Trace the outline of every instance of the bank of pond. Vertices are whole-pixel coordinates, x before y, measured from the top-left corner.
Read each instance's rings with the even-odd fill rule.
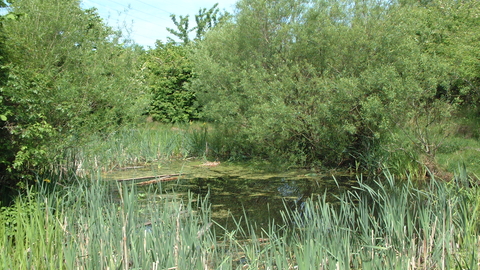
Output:
[[[200,163],[194,166],[174,165],[117,170],[108,174],[92,174],[84,178],[76,178],[70,186],[55,183],[55,179],[38,178],[38,184],[23,196],[19,196],[12,207],[2,209],[0,216],[0,268],[5,269],[477,269],[479,264],[480,242],[479,226],[480,198],[477,183],[460,171],[452,181],[398,179],[386,171],[382,176],[368,179],[361,176],[329,176],[299,170],[282,173],[272,173],[264,171],[242,170],[239,166],[224,164],[205,166]],[[138,184],[164,177],[166,169],[173,175],[169,181],[157,181],[147,185]],[[147,181],[150,174],[159,176]]]

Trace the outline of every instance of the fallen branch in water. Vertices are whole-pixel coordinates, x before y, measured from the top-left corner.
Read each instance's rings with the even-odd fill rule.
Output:
[[[144,182],[137,183],[138,186],[142,186],[152,184],[159,182],[163,182],[176,180],[179,178],[177,177],[165,177],[161,178],[148,181],[144,181]]]
[[[150,176],[138,177],[122,179],[117,179],[116,181],[120,182],[122,181],[126,181],[143,180],[159,178],[165,178],[177,176],[180,176],[180,174],[167,174],[165,175],[160,175]]]

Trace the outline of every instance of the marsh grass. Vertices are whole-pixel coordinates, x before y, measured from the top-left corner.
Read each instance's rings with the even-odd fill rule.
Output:
[[[98,178],[77,180],[77,184],[65,188],[53,182],[41,181],[24,196],[19,196],[14,206],[2,209],[0,216],[0,268],[5,269],[477,269],[479,264],[480,240],[479,230],[480,196],[478,187],[467,177],[467,172],[459,170],[454,181],[447,183],[432,179],[420,185],[409,179],[398,181],[390,173],[372,183],[365,183],[360,176],[357,188],[341,194],[334,202],[326,200],[327,194],[308,200],[295,210],[284,209],[282,226],[272,222],[260,228],[249,220],[247,214],[241,217],[233,217],[230,227],[217,223],[210,218],[211,209],[207,198],[195,198],[190,195],[183,199],[156,193],[154,188],[141,203],[135,185],[113,185]]]
[[[127,185],[117,185],[119,198],[101,181],[80,181],[75,187],[49,192],[42,186],[35,191],[31,190],[26,197],[18,197],[14,207],[2,210],[0,226],[1,244],[0,265],[2,269],[203,269],[208,259],[208,251],[215,243],[210,230],[208,206],[199,209],[191,196],[185,201],[164,199],[161,195],[153,196],[151,202],[142,208],[138,207],[135,188]]]
[[[235,132],[227,127],[207,123],[196,122],[176,125],[155,123],[148,123],[127,127],[123,127],[106,135],[97,135],[82,139],[79,143],[56,154],[56,162],[44,171],[52,172],[64,179],[73,174],[80,175],[87,175],[90,170],[99,170],[106,171],[138,165],[142,165],[174,159],[199,158],[207,160],[267,160],[273,164],[281,164],[280,167],[294,167],[296,164],[274,156],[256,157],[249,156],[248,151],[243,150],[241,141],[233,140]],[[385,169],[399,176],[419,179],[428,175],[426,160],[414,142],[401,131],[396,130],[390,142],[379,148],[372,145],[371,153],[356,153],[358,159],[353,169],[357,173],[364,173],[375,174]],[[480,145],[477,138],[465,138],[457,134],[445,137],[439,142],[435,157],[427,160],[430,165],[436,166],[449,173],[447,180],[451,180],[451,173],[457,169],[458,164],[466,163],[473,175],[480,175],[479,158]]]
[[[480,144],[478,138],[470,138],[452,137],[447,140],[444,147],[437,154],[437,158],[438,162],[444,166],[447,170],[452,171],[456,171],[459,164],[465,164],[474,175],[480,176]]]
[[[61,155],[58,155],[57,163],[52,165],[47,171],[52,171],[64,178],[70,174],[83,175],[89,174],[91,170],[95,171],[98,170],[107,171],[134,165],[145,164],[175,158],[204,157],[208,152],[208,144],[207,139],[206,124],[184,124],[172,125],[153,123],[149,123],[131,127],[125,127],[105,135],[97,135],[81,140],[84,142],[62,151]]]
[[[378,157],[365,154],[365,159],[372,159],[396,175],[408,175],[413,178],[421,178],[429,174],[427,167],[433,171],[438,170],[437,176],[448,180],[452,179],[452,173],[457,170],[458,164],[466,164],[471,172],[470,176],[479,179],[476,176],[480,175],[480,161],[479,122],[478,111],[474,108],[468,108],[457,112],[453,120],[448,117],[438,121],[435,125],[427,125],[422,128],[420,123],[414,121],[403,127],[392,128],[389,138],[379,145],[381,150]],[[358,155],[360,158],[364,155]]]
[[[73,174],[80,176],[90,175],[90,171],[107,171],[157,162],[191,158],[196,158],[208,160],[242,159],[247,157],[237,151],[236,142],[229,141],[225,134],[235,132],[224,127],[217,127],[211,124],[199,122],[193,123],[175,124],[147,123],[131,127],[123,127],[106,135],[95,135],[81,140],[78,144],[72,143],[74,146],[64,149],[56,154],[56,163],[51,164],[45,171],[55,174],[64,180]]]

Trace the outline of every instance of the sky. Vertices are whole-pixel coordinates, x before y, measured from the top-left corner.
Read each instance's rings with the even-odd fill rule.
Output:
[[[146,48],[154,46],[156,40],[166,41],[168,36],[174,38],[166,29],[167,27],[177,29],[170,18],[170,14],[181,15],[190,15],[190,24],[192,28],[195,24],[194,15],[198,14],[199,8],[211,8],[215,3],[219,3],[220,10],[225,10],[231,13],[234,11],[234,6],[237,0],[83,0],[81,5],[84,9],[94,7],[98,9],[98,13],[105,21],[109,26],[122,29],[123,33],[129,32],[130,37],[138,44]]]

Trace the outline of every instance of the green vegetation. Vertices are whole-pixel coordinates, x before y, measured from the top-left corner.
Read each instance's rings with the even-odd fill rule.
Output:
[[[337,202],[326,202],[324,197],[309,199],[300,212],[286,208],[283,216],[286,227],[272,223],[265,226],[260,234],[255,234],[258,226],[249,222],[247,217],[243,220],[237,220],[234,228],[223,230],[224,224],[217,224],[211,217],[207,198],[189,198],[183,201],[152,192],[139,204],[139,195],[134,187],[126,185],[110,186],[100,179],[78,179],[78,184],[73,187],[62,187],[54,183],[54,179],[38,179],[38,186],[29,190],[27,196],[18,198],[14,207],[2,209],[0,213],[0,266],[4,269],[182,269],[405,269],[475,269],[480,260],[478,241],[480,204],[478,188],[467,188],[468,180],[460,174],[453,183],[440,182],[433,179],[419,190],[411,180],[396,183],[392,175],[387,175],[384,181],[368,185],[360,180],[358,188],[339,197]]]
[[[167,28],[167,30],[177,38],[181,40],[182,45],[189,45],[192,41],[189,35],[191,32],[195,32],[195,37],[193,41],[198,41],[202,40],[207,32],[211,29],[215,27],[220,23],[228,19],[231,15],[227,12],[221,12],[218,7],[218,3],[208,9],[204,8],[200,9],[198,13],[195,17],[196,26],[190,28],[189,26],[190,24],[189,15],[184,16],[180,15],[178,21],[176,15],[172,13],[171,18],[177,29]],[[171,38],[168,38],[169,43],[175,43],[175,40]]]
[[[193,62],[189,55],[193,47],[204,38],[207,31],[228,20],[229,14],[224,12],[220,12],[216,3],[211,9],[200,9],[199,13],[195,16],[196,26],[189,29],[189,16],[180,16],[180,21],[178,21],[176,15],[170,15],[178,30],[167,28],[167,30],[182,42],[177,42],[171,38],[165,43],[157,41],[154,48],[149,50],[145,57],[145,62],[147,81],[148,86],[152,94],[152,100],[148,113],[153,120],[170,123],[171,122],[183,122],[197,120],[200,116],[200,105],[197,101],[195,91],[189,90],[187,86],[194,77],[193,66]],[[191,40],[189,33],[195,31],[196,34],[194,40]]]
[[[1,124],[0,151],[1,184],[14,186],[20,179],[32,179],[32,175],[56,162],[55,157],[69,147],[83,143],[83,139],[94,133],[114,130],[120,124],[134,122],[144,110],[148,101],[145,88],[140,73],[139,50],[134,46],[128,46],[122,41],[119,33],[106,26],[94,10],[82,10],[76,0],[58,1],[20,0],[10,4],[10,12],[3,22],[4,46],[2,71],[7,74],[0,91]]]
[[[479,263],[479,161],[480,2],[475,0],[384,1],[328,0],[239,0],[235,14],[221,13],[216,6],[200,10],[191,29],[188,16],[172,17],[177,29],[168,29],[179,41],[157,42],[155,48],[145,50],[123,38],[121,32],[105,25],[94,9],[81,9],[79,0],[0,0],[0,7],[8,6],[8,13],[0,17],[0,193],[20,193],[7,208],[8,198],[4,195],[0,212],[0,268],[5,269],[247,269],[476,269]],[[212,220],[208,198],[168,199],[153,188],[142,203],[134,186],[112,184],[101,178],[101,172],[125,166],[192,157],[214,160],[258,160],[319,170],[331,169],[380,175],[375,183],[365,184],[359,175],[358,186],[332,201],[326,201],[327,195],[309,200],[299,210],[284,209],[284,226],[272,222],[260,230],[245,217],[232,230]],[[404,179],[398,183],[393,175]]]
[[[238,2],[238,10],[232,21],[210,31],[192,54],[196,76],[191,85],[204,109],[207,118],[237,131],[230,137],[246,156],[280,157],[291,162],[305,165],[354,167],[356,163],[364,170],[373,171],[381,168],[397,155],[415,156],[421,167],[425,163],[436,163],[436,154],[450,131],[458,108],[471,105],[476,112],[478,79],[478,50],[471,44],[478,44],[479,31],[477,14],[480,7],[477,1],[430,1],[426,2],[408,1],[386,3],[371,1],[306,1],[284,0],[280,1],[247,0]],[[405,141],[414,146],[403,153]]]
[[[148,77],[147,82],[153,97],[148,113],[153,121],[170,122],[184,122],[199,119],[199,106],[194,92],[186,89],[185,86],[191,79],[193,75],[192,64],[186,56],[189,50],[187,46],[181,46],[171,42],[164,44],[160,41],[157,41],[155,48],[151,50],[147,53],[147,60],[145,65],[148,70]]]
[[[137,129],[140,118],[167,123],[182,123],[199,120],[209,123],[204,134],[195,131],[197,144],[206,146],[180,156],[205,155],[215,159],[261,159],[318,169],[337,168],[376,173],[386,168],[395,173],[422,177],[429,171],[448,180],[459,163],[475,164],[475,152],[479,149],[475,129],[478,116],[478,36],[480,32],[477,15],[480,9],[478,1],[396,1],[388,3],[370,1],[250,0],[238,1],[235,15],[221,12],[217,5],[199,10],[192,28],[188,16],[171,16],[177,28],[168,30],[179,41],[157,42],[155,47],[145,51],[122,37],[121,33],[104,24],[94,10],[83,10],[77,0],[59,1],[20,0],[9,3],[8,14],[3,16],[0,40],[2,83],[0,87],[0,153],[1,184],[14,188],[23,179],[33,180],[36,174],[48,173],[51,167],[67,162],[64,156],[78,157],[85,154],[73,152],[95,143],[90,140],[101,141],[129,129]],[[139,155],[138,160],[156,160]]]
[[[106,171],[131,165],[139,165],[150,164],[159,161],[165,161],[170,159],[196,157],[200,157],[205,154],[207,137],[206,130],[206,125],[189,124],[167,125],[153,123],[140,125],[135,128],[123,128],[111,133],[107,136],[96,135],[89,138],[90,142],[70,149],[64,152],[62,156],[58,158],[60,162],[58,166],[59,173],[63,172],[76,174],[80,173],[89,173],[97,171]]]
[[[175,266],[184,269],[196,269],[189,266],[200,265],[202,255],[206,258],[208,249],[213,241],[211,234],[200,235],[201,228],[208,229],[208,213],[202,213],[206,208],[199,211],[192,202],[182,203],[156,197],[145,207],[139,208],[135,191],[129,191],[127,186],[118,186],[118,198],[113,198],[110,190],[103,181],[81,181],[74,187],[56,191],[54,197],[47,187],[55,184],[48,179],[38,179],[42,187],[36,192],[30,191],[26,197],[18,199],[14,207],[3,211],[0,228],[2,254],[0,258],[0,265],[5,269],[95,269],[99,268],[126,269],[134,268],[145,269],[164,269]],[[152,224],[145,224],[148,220]]]

